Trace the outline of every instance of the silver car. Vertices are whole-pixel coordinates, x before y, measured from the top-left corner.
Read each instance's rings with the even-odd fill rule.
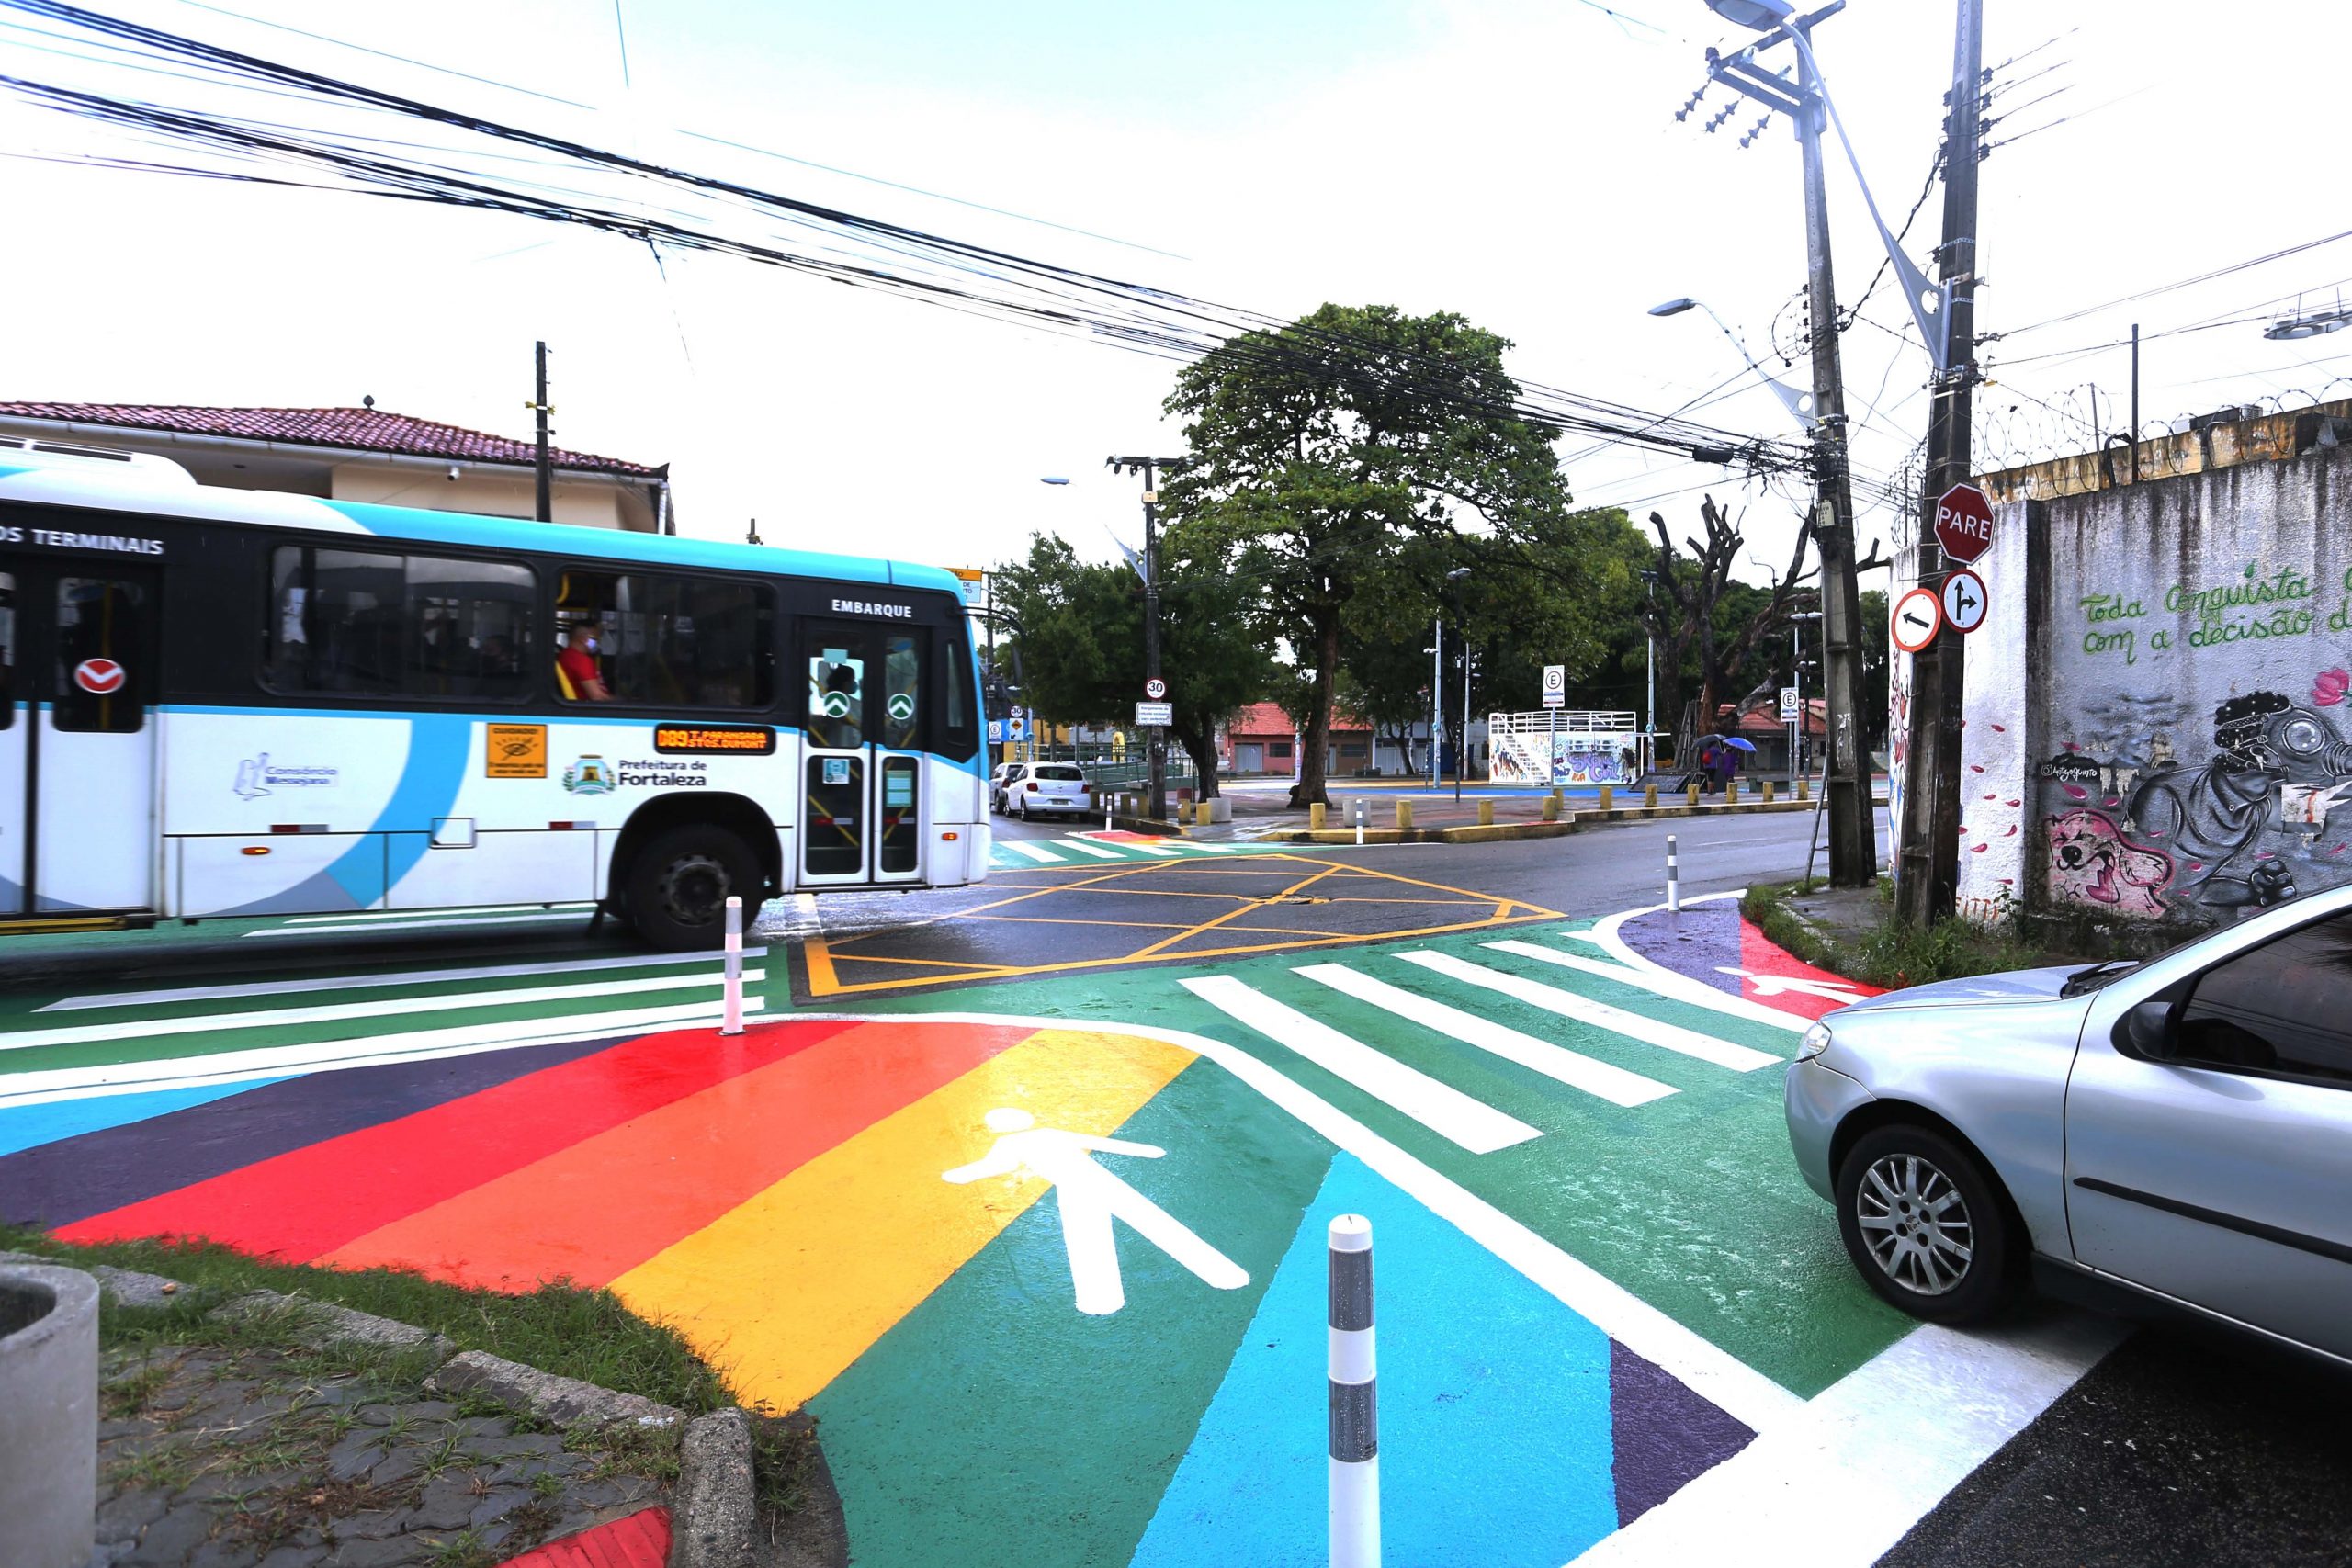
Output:
[[[1004,787],[1010,814],[1023,820],[1045,813],[1080,815],[1089,811],[1091,802],[1084,774],[1076,765],[1039,763],[1027,766],[1010,776]]]
[[[2352,886],[2276,905],[2145,963],[2042,969],[1919,987],[1839,1009],[1806,1032],[1786,1082],[1786,1124],[1806,1182],[1835,1205],[1848,1254],[1879,1296],[1922,1319],[1956,1323],[1984,1315],[2030,1273],[2044,1289],[2098,1303],[2178,1308],[2352,1364]]]

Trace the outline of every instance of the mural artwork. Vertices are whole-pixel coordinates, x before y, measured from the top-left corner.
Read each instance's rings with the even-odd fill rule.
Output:
[[[2131,918],[2161,919],[2185,903],[2214,910],[2266,907],[2352,873],[2334,863],[2346,845],[2326,842],[2331,813],[2352,802],[2352,746],[2324,709],[2342,705],[2352,682],[2341,669],[2320,672],[2306,701],[2267,688],[2230,696],[2212,710],[2210,740],[2183,759],[2161,734],[2137,757],[2099,758],[2075,753],[2043,763],[2041,775],[2069,803],[2044,819],[2050,892],[2054,899]]]

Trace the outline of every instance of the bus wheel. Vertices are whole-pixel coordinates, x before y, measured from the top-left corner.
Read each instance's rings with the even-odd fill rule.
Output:
[[[673,951],[717,948],[724,941],[726,900],[731,896],[743,898],[748,928],[762,904],[759,867],[755,856],[737,837],[720,828],[689,824],[660,834],[633,858],[623,892],[628,919],[639,936],[653,947]]]

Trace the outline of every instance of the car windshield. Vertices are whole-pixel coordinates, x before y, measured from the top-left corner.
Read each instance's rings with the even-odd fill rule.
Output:
[[[1037,779],[1067,782],[1083,782],[1083,773],[1076,767],[1040,767],[1034,772]]]

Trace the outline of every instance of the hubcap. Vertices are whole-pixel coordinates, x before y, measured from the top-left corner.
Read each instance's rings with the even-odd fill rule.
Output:
[[[1865,1171],[1856,1199],[1857,1217],[1865,1244],[1881,1269],[1895,1282],[1920,1295],[1941,1295],[1956,1288],[1968,1275],[1974,1244],[1973,1228],[1964,1201],[1949,1177],[1926,1157],[1905,1154],[1881,1157]]]
[[[658,893],[664,912],[678,924],[692,927],[707,925],[718,919],[732,890],[731,879],[724,864],[706,854],[689,854],[672,862],[660,879]]]

